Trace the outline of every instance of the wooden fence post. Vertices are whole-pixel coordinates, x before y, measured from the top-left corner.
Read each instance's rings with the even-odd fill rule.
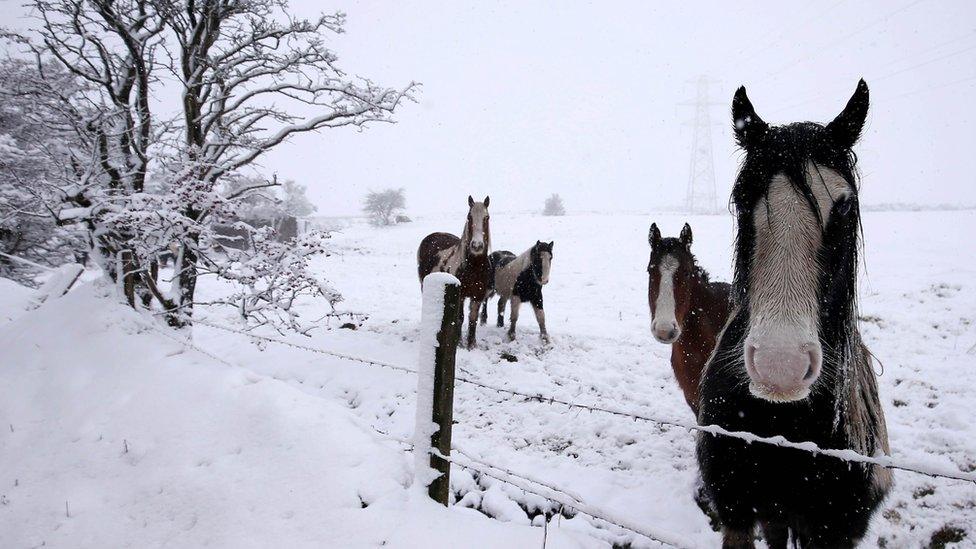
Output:
[[[459,294],[460,290],[459,285],[448,284],[444,286],[444,305],[441,327],[437,335],[438,345],[435,353],[434,400],[432,419],[438,428],[431,438],[431,446],[444,456],[450,456],[452,436],[456,352],[460,334],[457,328],[460,304]],[[450,488],[450,463],[442,458],[431,454],[429,466],[441,473],[429,486],[429,494],[431,498],[446,506],[448,505]]]
[[[421,338],[428,338],[434,335],[424,330],[433,330],[432,321],[439,317],[436,345],[433,349],[433,372],[430,372],[430,349],[422,349],[420,367],[418,371],[418,399],[416,463],[418,469],[427,465],[440,474],[428,485],[428,493],[431,498],[445,506],[449,504],[450,486],[450,462],[440,456],[450,456],[451,449],[456,352],[460,334],[458,328],[460,301],[460,284],[456,278],[446,273],[435,273],[424,280],[424,309],[422,317]],[[430,425],[432,421],[437,427],[429,436],[429,442],[424,439],[424,424]],[[434,342],[422,341],[421,345],[428,345]],[[430,391],[430,395],[423,395],[422,391]],[[437,311],[429,310],[434,307],[440,307]],[[430,458],[419,454],[428,453]]]

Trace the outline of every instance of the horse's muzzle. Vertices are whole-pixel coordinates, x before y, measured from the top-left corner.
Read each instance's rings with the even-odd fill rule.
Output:
[[[652,321],[651,331],[656,340],[661,343],[668,344],[674,343],[681,335],[680,327],[673,321]]]
[[[799,331],[776,330],[770,333],[747,337],[744,346],[744,360],[746,369],[750,379],[750,392],[756,397],[775,402],[791,402],[806,399],[819,376],[822,368],[822,349],[816,337]]]

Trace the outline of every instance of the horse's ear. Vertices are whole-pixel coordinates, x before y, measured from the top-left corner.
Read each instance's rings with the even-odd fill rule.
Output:
[[[469,194],[468,200],[469,208],[472,207],[473,207],[474,203],[473,197],[470,195]]]
[[[866,119],[869,105],[869,91],[866,83],[862,78],[858,83],[857,88],[844,109],[835,119],[825,127],[835,144],[844,149],[851,149],[860,136]]]
[[[660,231],[657,226],[656,223],[652,223],[649,233],[648,239],[650,246],[655,247],[659,243],[661,239],[661,235]]]
[[[685,223],[681,231],[679,239],[686,248],[689,248],[692,243],[693,237],[691,228],[689,224]]]
[[[548,246],[549,246],[550,253],[552,250],[554,245],[554,241],[550,241]]]
[[[737,143],[743,148],[748,149],[760,142],[768,129],[768,125],[759,117],[746,93],[745,87],[741,86],[735,93],[732,105],[732,111],[735,135]]]
[[[490,198],[489,196],[486,196],[484,200],[484,206],[487,208],[489,206]]]

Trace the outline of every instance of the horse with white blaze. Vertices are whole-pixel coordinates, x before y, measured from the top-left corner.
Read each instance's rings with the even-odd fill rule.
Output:
[[[466,345],[469,349],[475,347],[478,312],[490,286],[490,268],[488,256],[491,246],[490,228],[488,208],[490,201],[488,195],[481,203],[468,196],[469,209],[466,221],[460,237],[447,233],[439,232],[431,233],[422,240],[417,250],[418,274],[421,284],[426,276],[433,272],[444,272],[452,274],[459,279],[461,305],[458,326],[459,330],[463,319],[463,306],[465,299],[470,300]]]
[[[528,302],[532,305],[540,331],[540,337],[545,342],[549,341],[544,312],[542,288],[549,281],[554,241],[548,243],[537,241],[532,247],[518,256],[509,251],[497,251],[491,254],[490,259],[492,285],[489,290],[481,315],[482,324],[487,323],[487,299],[497,294],[499,298],[497,309],[497,327],[503,327],[506,303],[511,302],[511,314],[508,335],[514,341],[520,307],[523,302]]]
[[[691,250],[692,229],[686,222],[678,238],[663,238],[656,224],[651,225],[648,237],[651,250],[648,268],[648,298],[652,321],[650,330],[658,342],[671,345],[671,364],[676,379],[692,412],[697,416],[699,409],[699,390],[701,375],[729,315],[730,284],[711,281],[708,273],[700,266]]]
[[[742,87],[735,94],[732,108],[737,142],[746,153],[732,192],[737,222],[731,316],[704,371],[700,389],[699,424],[814,443],[822,448],[849,449],[865,455],[889,454],[888,437],[871,358],[857,330],[856,290],[860,219],[854,145],[860,136],[868,110],[870,92],[862,79],[843,111],[827,125],[805,122],[771,127],[759,117]],[[724,548],[752,548],[755,525],[760,524],[768,547],[784,549],[790,541],[801,547],[855,547],[866,533],[872,516],[892,485],[891,471],[874,464],[853,464],[801,450],[749,443],[735,438],[700,433],[697,452],[703,481],[722,523]]]

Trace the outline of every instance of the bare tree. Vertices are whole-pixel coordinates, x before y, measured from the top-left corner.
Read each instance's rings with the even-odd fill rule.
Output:
[[[560,195],[554,193],[546,199],[544,208],[543,215],[548,216],[561,216],[565,215],[565,209]]]
[[[336,66],[337,55],[325,46],[324,35],[343,33],[344,15],[337,13],[306,21],[291,17],[283,0],[35,0],[30,3],[40,23],[35,42],[23,36],[6,35],[34,55],[34,94],[60,109],[58,121],[78,136],[79,145],[70,152],[70,171],[52,185],[50,212],[57,224],[82,223],[86,226],[107,273],[115,277],[115,255],[124,248],[136,251],[135,263],[126,268],[138,273],[145,297],[159,301],[173,326],[190,323],[198,275],[210,273],[238,281],[254,290],[264,284],[279,284],[262,290],[261,303],[271,300],[292,320],[293,284],[333,300],[338,296],[295,272],[306,263],[276,249],[252,250],[253,257],[229,259],[212,246],[214,221],[233,221],[235,205],[252,193],[278,185],[276,180],[255,180],[247,184],[241,170],[294,135],[346,126],[362,127],[375,122],[393,122],[393,113],[418,87],[413,82],[399,89],[383,88],[364,78],[349,76]],[[153,90],[170,85],[156,78],[156,74],[169,73],[181,90],[177,119],[159,121],[151,112]],[[176,243],[178,251],[173,286],[167,293],[158,288],[153,266],[156,256]],[[243,280],[234,270],[252,259],[255,266],[271,260],[275,268],[261,270],[264,281]],[[73,83],[64,91],[48,68],[53,62]],[[302,250],[322,252],[322,242],[311,237]],[[254,241],[271,242],[265,233]]]
[[[405,191],[403,188],[395,189],[390,188],[382,191],[370,191],[363,200],[363,211],[370,217],[370,223],[376,226],[387,226],[393,224],[396,214],[404,209],[406,205],[405,196]]]
[[[183,138],[177,146],[177,161],[173,170],[178,175],[174,183],[196,194],[211,194],[220,178],[230,176],[296,134],[346,126],[362,126],[374,122],[391,122],[393,112],[405,100],[409,100],[416,86],[413,82],[401,89],[382,88],[368,80],[351,78],[335,66],[337,56],[323,44],[323,33],[342,33],[345,17],[342,13],[323,15],[313,21],[290,18],[285,0],[176,0],[162,3],[165,23],[178,44],[179,64],[173,68],[183,86]],[[177,306],[185,309],[192,303],[196,284],[196,267],[200,257],[200,231],[192,228],[181,237]],[[198,226],[212,212],[195,201],[188,201],[182,214]]]

